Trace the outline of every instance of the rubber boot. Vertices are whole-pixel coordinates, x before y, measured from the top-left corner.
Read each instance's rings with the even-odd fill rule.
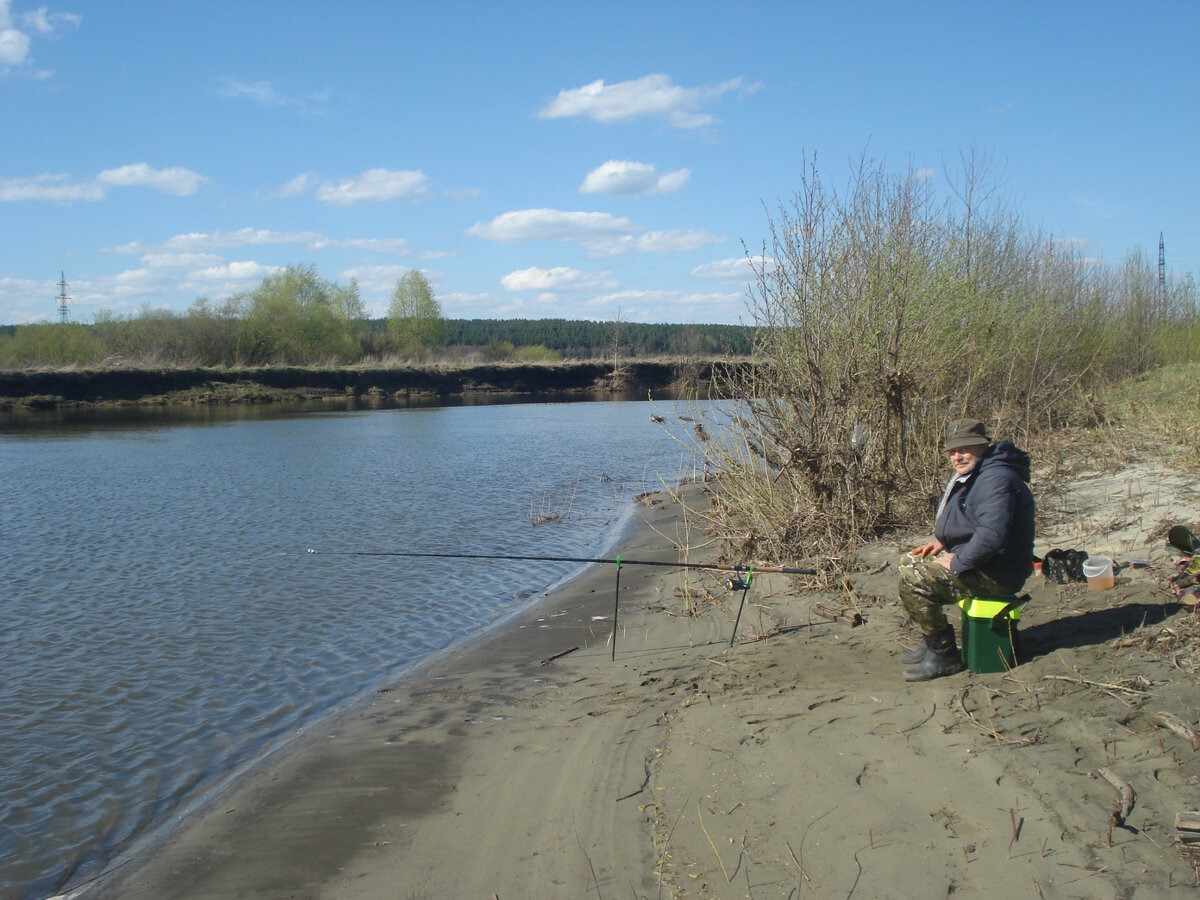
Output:
[[[964,666],[956,643],[953,628],[925,637],[926,652],[920,663],[904,673],[906,681],[911,682],[925,681],[941,676],[954,674],[963,670]]]
[[[913,649],[905,651],[900,655],[900,661],[906,665],[913,665],[922,662],[928,652],[928,648],[922,640],[922,643]]]

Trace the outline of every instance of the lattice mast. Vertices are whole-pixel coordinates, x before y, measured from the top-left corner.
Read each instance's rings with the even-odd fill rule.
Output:
[[[69,318],[69,305],[71,298],[67,292],[69,286],[65,279],[65,272],[60,272],[60,281],[58,284],[60,291],[57,297],[58,307],[60,318],[60,322],[64,324],[68,322]]]
[[[1165,297],[1166,293],[1165,247],[1163,233],[1160,231],[1160,236],[1158,258],[1158,285],[1161,296]]]

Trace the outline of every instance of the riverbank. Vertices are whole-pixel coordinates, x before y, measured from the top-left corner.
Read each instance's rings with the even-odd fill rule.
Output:
[[[726,367],[745,363],[682,361],[627,361],[615,367],[611,361],[567,362],[548,364],[497,364],[456,366],[185,368],[122,367],[86,370],[0,371],[0,410],[130,405],[262,403],[356,398],[395,399],[430,398],[494,394],[609,394],[622,391],[642,397],[670,389],[704,393]]]
[[[1008,673],[959,675],[913,686],[902,681],[899,653],[916,640],[894,604],[895,561],[915,535],[863,548],[846,592],[816,593],[779,575],[756,577],[734,646],[728,645],[738,600],[705,574],[623,567],[616,660],[608,644],[615,579],[612,567],[596,567],[506,628],[435,662],[274,758],[142,857],[94,885],[86,897],[464,897],[603,896],[742,897],[849,896],[1180,897],[1194,893],[1197,875],[1173,844],[1176,813],[1200,807],[1200,757],[1183,738],[1157,724],[1163,711],[1193,725],[1200,706],[1196,613],[1163,587],[1172,565],[1163,523],[1200,520],[1200,496],[1190,480],[1130,470],[1074,477],[1070,490],[1038,498],[1057,523],[1038,546],[1078,547],[1151,562],[1147,568],[1123,569],[1111,591],[1030,580],[1020,665]],[[678,507],[659,496],[621,552],[625,558],[675,560],[692,532]],[[1112,817],[1123,799],[1104,771],[1130,786],[1137,797],[1119,824]]]

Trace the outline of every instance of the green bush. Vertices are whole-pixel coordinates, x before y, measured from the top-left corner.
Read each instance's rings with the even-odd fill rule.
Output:
[[[509,359],[512,355],[515,349],[513,344],[509,341],[501,339],[494,339],[489,341],[485,348],[485,358],[489,361],[503,361]]]
[[[108,355],[104,344],[87,325],[70,323],[17,326],[11,337],[0,338],[0,366],[11,368],[25,368],[47,366],[84,366],[97,364]]]
[[[518,348],[511,355],[511,361],[525,363],[541,363],[562,361],[561,355],[555,351],[541,345],[533,345]]]

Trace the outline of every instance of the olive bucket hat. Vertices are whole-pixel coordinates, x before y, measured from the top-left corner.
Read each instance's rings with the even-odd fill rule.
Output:
[[[979,420],[967,418],[951,422],[947,427],[944,451],[948,452],[955,449],[972,446],[988,446],[992,440],[987,436],[985,424]]]

